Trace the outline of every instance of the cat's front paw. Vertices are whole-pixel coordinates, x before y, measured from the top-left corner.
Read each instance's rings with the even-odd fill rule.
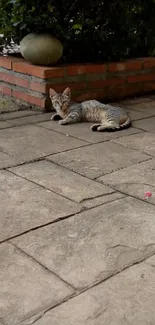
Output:
[[[65,123],[64,120],[59,120],[59,124],[62,125],[66,124]]]

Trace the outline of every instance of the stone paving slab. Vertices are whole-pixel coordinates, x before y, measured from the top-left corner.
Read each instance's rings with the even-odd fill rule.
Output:
[[[16,158],[13,157],[8,155],[8,154],[1,152],[0,153],[0,169],[5,168],[18,164],[20,161],[20,159]],[[1,151],[1,147],[0,149]]]
[[[154,267],[155,267],[155,255],[154,255],[150,257],[145,261],[145,263],[150,265]]]
[[[101,195],[108,194],[114,191],[108,187],[89,179],[77,174],[62,167],[56,165],[48,161],[44,160],[38,162],[24,165],[11,169],[14,173],[25,178],[33,181],[45,187],[46,188],[51,190],[58,194],[62,195],[71,199],[77,202],[81,202],[84,200],[92,198]]]
[[[22,324],[26,318],[30,318],[53,306],[72,294],[73,290],[57,277],[11,245],[7,243],[0,245],[0,293],[0,316],[5,324],[12,325]]]
[[[154,241],[155,235],[155,211],[154,206],[129,197],[114,201],[84,212],[65,220],[55,224],[47,226],[19,237],[12,240],[15,244],[40,262],[76,288],[84,288],[102,280],[136,262],[149,256],[155,249],[155,245]]]
[[[115,193],[108,194],[101,196],[90,199],[83,200],[81,203],[81,205],[85,208],[92,208],[96,206],[99,206],[106,203],[117,200],[118,199],[125,197],[125,194],[124,194],[117,192],[113,192]]]
[[[16,176],[6,171],[0,171],[0,198],[0,212],[1,216],[0,221],[0,242],[8,238],[19,234],[28,230],[48,223],[76,212],[80,210],[80,207],[75,203],[69,200],[57,195],[52,192],[48,190],[48,191],[34,184]]]
[[[142,111],[153,114],[154,116],[155,114],[155,101],[151,101],[153,100],[150,101],[137,103],[130,103],[126,101],[125,103],[124,101],[124,105],[133,110],[140,111]]]
[[[133,105],[138,104],[147,103],[155,100],[154,99],[152,96],[153,95],[150,95],[146,97],[142,96],[139,97],[135,97],[131,98],[133,97],[123,100],[122,100],[116,103],[118,104],[116,105],[121,104],[126,105],[131,104]]]
[[[60,153],[55,155],[49,156],[48,159],[58,164],[68,168],[92,179],[122,168],[126,167],[145,160],[149,159],[149,156],[131,149],[125,148],[111,142],[102,142],[104,143],[95,144],[82,148],[65,152]]]
[[[131,121],[134,121],[142,119],[149,117],[154,116],[155,114],[153,116],[153,114],[146,111],[137,111],[133,109],[125,108],[125,109],[128,113],[129,117],[130,115]]]
[[[6,113],[0,114],[0,120],[10,120],[23,117],[30,116],[34,116],[40,114],[40,112],[29,110],[20,110],[22,111],[18,111]]]
[[[44,114],[40,114],[29,116],[25,116],[20,118],[9,120],[9,123],[13,126],[17,126],[29,124],[35,124],[41,122],[50,120],[51,116],[51,113],[46,113]]]
[[[154,157],[155,157],[155,135],[154,133],[144,132],[142,133],[124,137],[117,139],[112,140],[112,142],[119,144],[127,148],[135,149],[141,152],[143,152]],[[155,129],[155,124],[154,127]]]
[[[141,103],[134,105],[128,105],[128,108],[131,108],[133,110],[150,113],[154,115],[155,115],[155,101],[146,103]]]
[[[143,120],[133,122],[133,126],[141,129],[145,131],[153,132],[154,134],[155,130],[155,117],[151,117]]]
[[[99,181],[104,183],[104,184],[112,186],[115,190],[118,190],[129,195],[142,199],[144,198],[144,194],[148,191],[152,193],[152,197],[148,199],[149,202],[155,204],[155,159],[129,167],[123,169],[104,176],[98,179]]]
[[[131,116],[133,127],[123,131],[111,133],[95,133],[90,131],[90,124],[86,123],[64,126],[50,120],[52,113],[42,114],[38,111],[27,110],[6,114],[0,114],[0,168],[10,168],[0,173],[0,281],[0,325],[76,325],[154,325],[155,315],[154,309],[155,301],[154,275],[155,271],[155,175],[155,153],[154,149],[155,115],[155,99],[146,97],[126,101],[117,105],[123,106]],[[150,190],[152,197],[144,201],[144,194]],[[73,286],[76,290],[76,298],[72,298]],[[18,107],[10,106],[12,111]],[[83,289],[88,290],[82,294]],[[20,166],[21,163],[29,163]]]
[[[47,122],[39,123],[39,125],[46,129],[48,129],[56,131],[64,134],[68,136],[73,136],[73,137],[87,141],[91,143],[95,143],[103,141],[105,141],[122,136],[138,133],[141,131],[139,130],[131,127],[128,129],[115,132],[107,133],[109,132],[93,132],[89,129],[93,123],[80,123],[69,125],[59,125],[59,123],[55,121],[49,121]]]
[[[4,151],[4,152],[20,159],[21,162],[23,162],[38,158],[46,155],[82,146],[88,143],[72,138],[64,137],[63,135],[53,131],[43,129],[34,125],[28,125],[26,126],[16,127],[4,130],[0,130],[0,151]]]
[[[12,125],[7,122],[0,121],[0,129],[4,129],[10,127]]]
[[[155,274],[155,268],[145,264],[146,263],[142,263],[126,270],[105,282],[100,284],[80,295],[46,313],[40,320],[36,321],[35,325],[110,325],[154,325],[155,317],[155,280],[154,282]]]

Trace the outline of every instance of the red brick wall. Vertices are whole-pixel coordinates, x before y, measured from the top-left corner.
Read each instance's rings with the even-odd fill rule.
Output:
[[[44,108],[50,108],[50,102],[48,93],[50,87],[53,87],[56,91],[61,92],[65,87],[70,86],[72,90],[73,98],[78,101],[82,101],[88,99],[113,100],[135,95],[151,92],[155,90],[155,58],[142,58],[133,60],[129,60],[119,63],[91,64],[78,64],[54,67],[43,67],[33,65],[22,59],[11,57],[4,57],[0,56],[0,92],[6,95],[11,96],[24,102]]]

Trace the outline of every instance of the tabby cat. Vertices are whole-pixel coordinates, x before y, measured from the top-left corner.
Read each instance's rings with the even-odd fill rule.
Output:
[[[90,122],[97,122],[97,124],[92,125],[91,128],[92,131],[115,131],[127,128],[131,125],[131,121],[127,114],[122,108],[118,107],[111,106],[107,104],[107,105],[94,100],[85,101],[81,103],[71,102],[71,92],[70,88],[66,88],[63,93],[59,94],[51,88],[50,91],[50,96],[54,110],[55,109],[58,114],[54,114],[51,118],[53,120],[59,120],[59,124],[63,125],[87,121]]]

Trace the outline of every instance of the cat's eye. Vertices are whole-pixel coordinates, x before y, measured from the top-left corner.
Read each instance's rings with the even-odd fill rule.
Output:
[[[60,106],[60,103],[58,101],[54,101],[54,104],[58,106]]]

